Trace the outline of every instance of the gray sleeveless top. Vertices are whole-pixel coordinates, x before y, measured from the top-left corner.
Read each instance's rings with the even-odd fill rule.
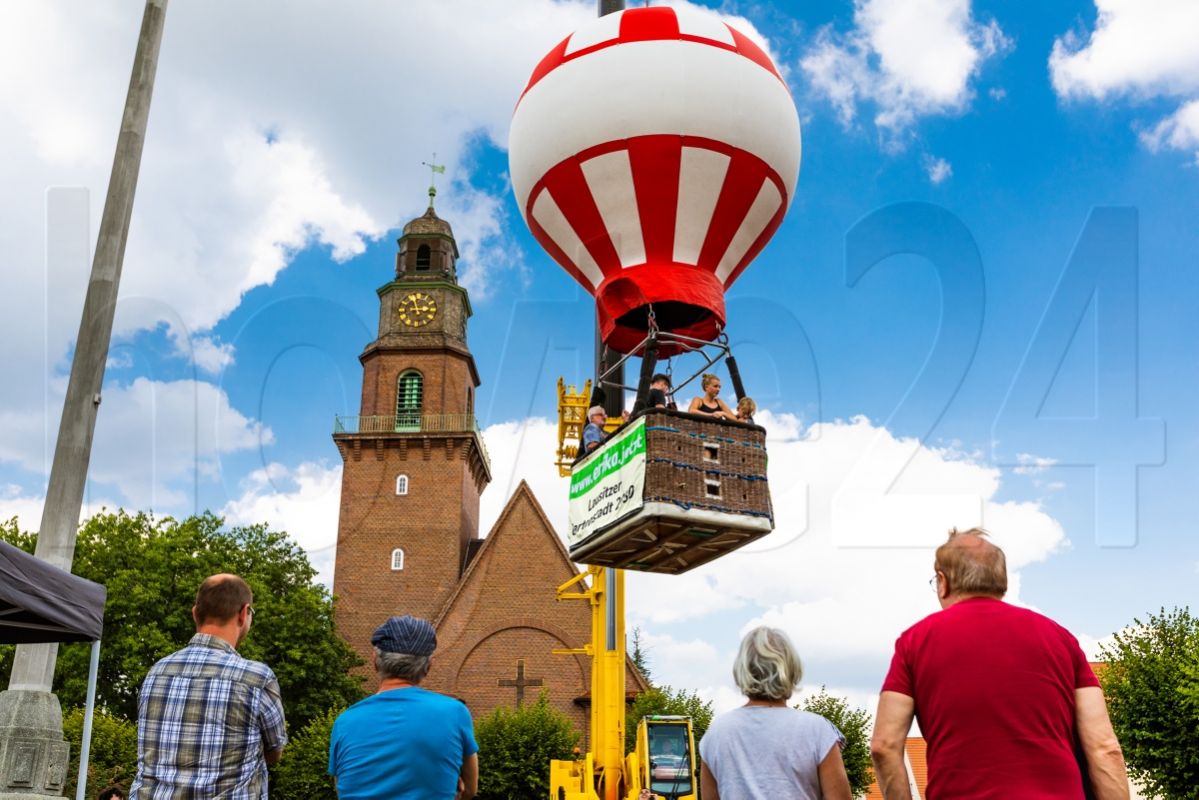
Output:
[[[734,709],[715,718],[701,741],[700,750],[703,761],[716,779],[721,800],[822,800],[817,767],[836,744],[844,747],[845,741],[839,729],[819,715],[784,707],[751,706]]]

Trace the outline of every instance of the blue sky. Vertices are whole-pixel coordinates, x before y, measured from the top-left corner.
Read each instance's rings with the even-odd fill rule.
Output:
[[[895,634],[936,606],[927,586],[933,546],[951,525],[983,521],[1012,559],[1013,597],[1066,623],[1088,646],[1151,610],[1196,602],[1199,560],[1187,503],[1199,476],[1196,315],[1199,298],[1199,56],[1181,32],[1197,27],[1193,2],[1084,0],[1027,6],[959,0],[703,3],[764,43],[784,72],[802,118],[803,159],[796,199],[774,240],[728,294],[730,334],[746,378],[772,429],[772,480],[780,527],[761,548],[677,579],[641,578],[630,583],[630,620],[644,629],[661,678],[731,703],[726,669],[740,631],[757,620],[785,626],[801,645],[811,681],[871,702]],[[398,224],[423,211],[430,154],[449,166],[437,209],[455,225],[475,312],[469,335],[483,381],[476,404],[496,466],[483,517],[491,521],[518,480],[529,480],[553,520],[564,517],[565,491],[551,467],[555,380],[583,381],[590,366],[592,301],[539,250],[517,213],[507,182],[507,119],[531,68],[547,49],[595,14],[593,4],[520,0],[505,7],[464,0],[419,6],[272,4],[170,7],[88,494],[89,503],[178,515],[213,508],[233,522],[266,521],[293,533],[329,577],[340,471],[330,435],[333,414],[356,414],[362,346],[374,336],[377,287],[390,279]],[[0,300],[0,350],[11,379],[0,387],[0,512],[36,527],[91,246],[97,225],[140,12],[132,3],[6,3],[0,21],[0,141],[13,157],[0,164],[0,251],[12,285]],[[851,254],[891,255],[873,264]]]

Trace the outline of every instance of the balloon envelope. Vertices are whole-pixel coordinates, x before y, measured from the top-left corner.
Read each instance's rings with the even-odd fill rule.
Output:
[[[628,353],[644,338],[651,309],[659,328],[707,340],[714,339],[725,324],[724,293],[773,235],[792,200],[798,176],[801,146],[798,116],[789,91],[768,56],[745,35],[714,17],[694,10],[658,7],[632,9],[602,17],[563,40],[538,64],[513,114],[509,145],[510,173],[519,209],[540,245],[595,298],[603,340],[614,350]]]

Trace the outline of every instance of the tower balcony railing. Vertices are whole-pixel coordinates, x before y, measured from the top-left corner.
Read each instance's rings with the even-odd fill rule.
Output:
[[[431,415],[409,414],[387,416],[335,416],[334,434],[425,433],[474,433],[484,461],[490,470],[490,461],[476,417],[472,414],[435,414]]]

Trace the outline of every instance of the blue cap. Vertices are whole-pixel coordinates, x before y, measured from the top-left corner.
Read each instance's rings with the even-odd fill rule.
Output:
[[[426,620],[407,615],[390,617],[372,634],[371,643],[381,651],[421,656],[429,656],[435,651],[437,643],[434,628]]]

